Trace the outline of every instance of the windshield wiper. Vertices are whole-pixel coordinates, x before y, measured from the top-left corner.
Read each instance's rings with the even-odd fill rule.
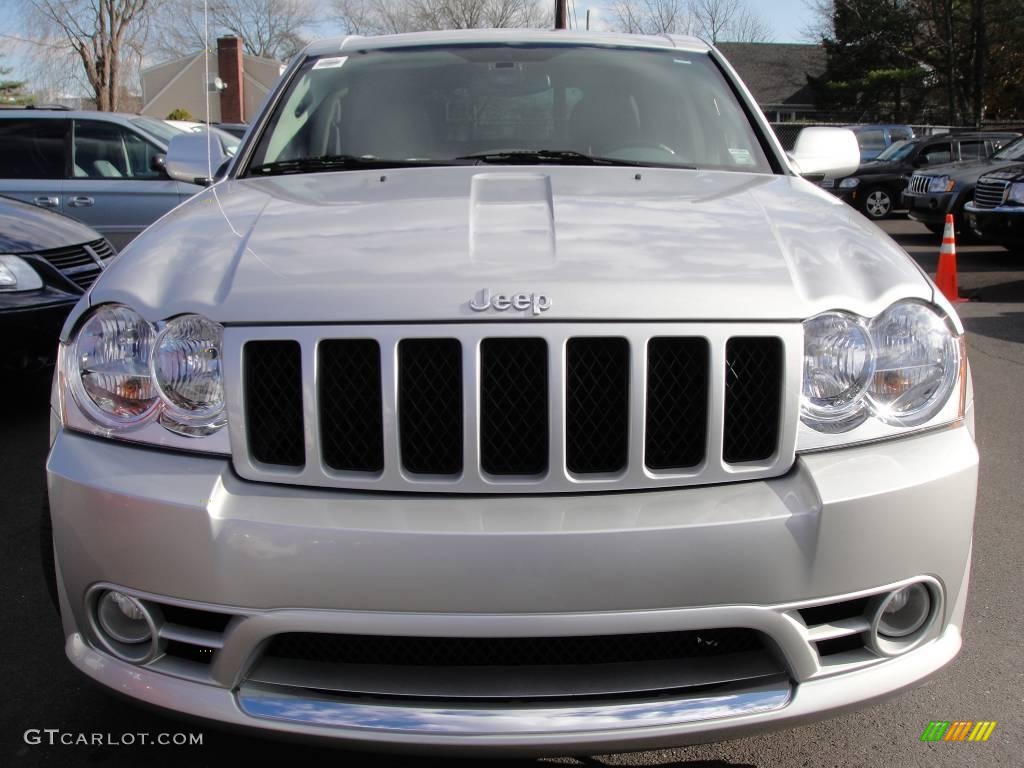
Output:
[[[275,161],[248,168],[247,176],[266,176],[307,173],[341,170],[439,166],[453,164],[447,161],[428,159],[386,159],[373,156],[335,155],[319,156]]]
[[[606,157],[595,156],[571,150],[542,150],[518,150],[483,152],[456,157],[455,160],[465,161],[470,160],[482,163],[505,164],[545,164],[624,166],[682,168],[696,170],[691,166],[628,160]]]

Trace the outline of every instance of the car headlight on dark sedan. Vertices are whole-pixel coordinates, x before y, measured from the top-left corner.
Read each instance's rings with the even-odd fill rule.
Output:
[[[1010,185],[1007,195],[1007,201],[1013,203],[1024,205],[1024,183],[1018,182]]]
[[[17,256],[9,255],[0,255],[0,292],[12,292],[34,290],[44,287],[42,279],[33,267],[25,260]]]
[[[62,407],[64,421],[73,428],[105,436],[217,453],[228,453],[223,378],[221,366],[222,326],[200,315],[183,315],[158,323],[151,323],[124,305],[108,304],[93,309],[79,325],[71,340],[61,348],[59,375],[72,398]]]
[[[962,336],[957,334],[948,319],[933,307],[915,299],[894,304],[872,319],[841,311],[827,312],[804,321],[804,364],[799,449],[822,448],[904,434],[911,430],[953,422],[963,417],[963,386],[965,359]]]
[[[850,177],[841,180],[838,185],[840,189],[852,189],[857,187],[860,183],[860,178]]]

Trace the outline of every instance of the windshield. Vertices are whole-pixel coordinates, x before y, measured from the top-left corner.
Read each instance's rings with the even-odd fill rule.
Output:
[[[1000,160],[1024,160],[1024,136],[1007,145],[994,155],[994,158]]]
[[[770,167],[748,119],[720,71],[707,54],[565,45],[471,45],[354,51],[350,55],[308,59],[289,84],[260,139],[249,165],[249,173],[287,167],[287,173],[326,170],[323,163],[302,164],[298,160],[338,158],[404,163],[508,162],[512,152],[539,163],[580,162],[586,155],[632,164],[770,172]]]
[[[893,144],[877,156],[876,160],[882,161],[891,160],[902,160],[909,156],[913,151],[915,146],[914,142],[905,140]]]
[[[160,120],[143,116],[132,118],[131,122],[143,131],[157,139],[167,147],[173,137],[185,132],[181,129]]]

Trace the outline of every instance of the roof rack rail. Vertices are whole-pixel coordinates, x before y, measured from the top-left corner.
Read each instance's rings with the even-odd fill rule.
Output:
[[[26,105],[25,109],[62,111],[72,111],[72,108],[66,105],[60,104],[34,104],[30,105]]]

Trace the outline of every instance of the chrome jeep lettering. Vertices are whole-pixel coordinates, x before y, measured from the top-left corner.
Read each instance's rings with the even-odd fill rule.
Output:
[[[544,294],[527,293],[520,293],[512,295],[492,294],[489,289],[482,289],[469,301],[469,306],[472,310],[480,312],[492,309],[499,311],[505,311],[509,309],[514,309],[520,311],[530,311],[536,316],[551,308],[552,300]]]

